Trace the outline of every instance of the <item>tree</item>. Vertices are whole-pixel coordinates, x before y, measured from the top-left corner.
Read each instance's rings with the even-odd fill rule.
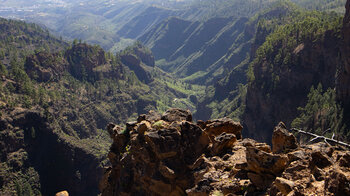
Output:
[[[72,45],[73,46],[77,45],[78,44],[78,40],[76,39],[74,39]]]
[[[0,60],[0,76],[6,76],[8,73],[6,66],[3,64],[2,63]]]

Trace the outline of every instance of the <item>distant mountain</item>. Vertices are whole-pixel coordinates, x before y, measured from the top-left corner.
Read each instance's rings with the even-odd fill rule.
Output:
[[[243,61],[249,51],[249,41],[253,35],[246,32],[245,22],[249,22],[247,18],[236,19],[230,18],[214,18],[204,22],[192,22],[183,20],[176,18],[171,18],[156,26],[151,30],[139,39],[149,47],[154,53],[158,66],[167,71],[175,73],[176,75],[184,77],[193,75],[190,80],[193,82],[207,83],[214,79],[214,75],[221,74],[226,69],[231,69],[236,65]]]
[[[199,94],[204,89],[193,85],[190,90],[184,83],[176,81],[173,77],[154,67],[154,59],[150,50],[138,43],[115,55],[104,51],[101,47],[89,45],[76,40],[70,44],[53,37],[45,30],[36,25],[14,20],[0,19],[1,35],[0,68],[0,166],[5,169],[0,171],[0,195],[14,194],[53,195],[59,190],[68,190],[71,195],[98,195],[98,182],[101,176],[109,146],[109,137],[104,130],[107,123],[112,121],[122,123],[133,120],[139,115],[150,110],[158,110],[163,111],[171,107],[191,108],[195,112],[195,105],[191,102],[189,97]]]
[[[146,32],[156,25],[170,17],[176,16],[185,20],[196,21],[205,21],[214,18],[231,17],[235,18],[242,17],[250,17],[261,10],[268,7],[277,0],[209,0],[164,1],[158,0],[147,0],[143,1],[137,0],[130,1],[122,0],[103,1],[105,0],[91,1],[43,1],[39,0],[33,1],[26,1],[17,0],[13,1],[0,1],[0,16],[4,17],[22,19],[44,25],[57,34],[68,39],[81,39],[91,44],[100,44],[105,50],[109,50],[119,42],[124,40],[119,37],[137,39]],[[318,0],[317,2],[305,0],[296,0],[293,2],[310,9],[329,10],[344,13],[343,5],[345,0],[332,1],[322,0]]]

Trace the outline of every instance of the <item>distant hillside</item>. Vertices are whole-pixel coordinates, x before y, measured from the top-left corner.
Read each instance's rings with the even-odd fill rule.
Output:
[[[140,1],[134,0],[130,1],[118,0],[106,1],[102,0],[94,1],[32,1],[30,3],[18,0],[0,2],[0,17],[17,18],[45,25],[51,30],[62,37],[69,39],[81,39],[91,44],[97,44],[108,50],[125,43],[123,38],[128,38],[137,39],[151,28],[170,17],[176,16],[188,21],[206,21],[212,18],[232,17],[236,19],[240,17],[250,17],[263,9],[270,7],[272,3],[280,1],[278,0],[198,0],[176,1],[152,0]],[[344,13],[344,8],[345,0],[330,1],[328,0],[294,0],[294,2],[305,8],[330,11],[335,11],[340,13]]]
[[[195,83],[206,83],[210,82],[214,75],[220,75],[226,69],[231,69],[240,62],[244,60],[249,50],[249,41],[252,35],[246,32],[245,24],[249,19],[243,18],[236,20],[229,18],[214,18],[204,22],[192,22],[183,20],[176,18],[170,18],[155,27],[139,39],[148,46],[154,53],[158,66],[164,70],[172,72],[181,77],[192,76],[189,80]],[[233,54],[233,53],[239,54],[239,56]]]
[[[1,43],[4,50],[0,63],[0,153],[0,160],[1,168],[6,168],[0,172],[0,195],[13,194],[22,195],[28,193],[35,195],[53,195],[60,190],[68,190],[71,195],[98,195],[98,182],[101,176],[109,146],[108,134],[104,130],[107,123],[112,121],[122,123],[135,119],[138,115],[150,110],[156,110],[164,111],[170,107],[190,108],[195,112],[195,104],[190,100],[190,96],[197,95],[203,91],[202,87],[194,85],[190,88],[182,82],[177,82],[169,75],[154,67],[154,59],[150,50],[137,43],[116,55],[104,51],[101,47],[89,45],[76,40],[70,44],[50,36],[48,32],[35,25],[11,20],[1,19],[2,31]]]
[[[65,42],[52,36],[47,29],[43,29],[39,26],[35,24],[26,23],[21,21],[13,20],[9,20],[0,18],[0,59],[3,63],[7,64],[13,59],[23,58],[27,55],[32,54],[36,51],[43,51],[43,50],[55,52],[63,49],[69,45]]]

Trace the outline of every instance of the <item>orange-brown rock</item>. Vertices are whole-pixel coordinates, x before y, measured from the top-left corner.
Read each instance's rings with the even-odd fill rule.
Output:
[[[242,136],[241,132],[243,127],[242,126],[239,122],[235,122],[232,120],[228,118],[221,118],[223,119],[209,120],[205,122],[200,125],[204,130],[211,138],[213,141],[215,137],[223,133],[223,132],[235,134],[237,139],[241,139],[243,137]]]
[[[108,125],[109,131],[114,139],[109,156],[112,166],[106,170],[105,175],[100,184],[102,196],[131,195],[172,195],[176,196],[185,195],[195,196],[218,195],[271,195],[275,196],[288,195],[350,195],[349,185],[350,181],[350,152],[335,148],[325,143],[319,143],[296,147],[293,138],[290,143],[286,142],[277,149],[275,145],[273,154],[269,145],[257,142],[251,139],[237,139],[236,134],[232,132],[232,127],[226,124],[239,124],[228,119],[203,122],[195,124],[184,119],[186,115],[180,112],[173,115],[171,122],[157,118],[147,118],[140,116],[138,122],[128,123],[124,133],[120,133],[121,128],[114,125]],[[281,133],[282,140],[287,141],[292,137],[280,123],[274,130],[276,135]],[[220,134],[211,139],[204,129],[213,129],[221,130],[208,133]]]
[[[280,153],[284,152],[285,153],[289,151],[297,148],[298,146],[295,136],[287,130],[285,125],[283,124],[285,123],[280,122],[275,128],[272,137],[272,149],[273,153]]]
[[[69,193],[66,191],[62,191],[55,194],[57,195],[54,196],[69,196]]]
[[[191,122],[192,120],[192,115],[190,111],[188,110],[186,110],[174,108],[168,110],[162,115],[161,119],[165,121],[171,122],[176,121],[183,121],[183,120]]]

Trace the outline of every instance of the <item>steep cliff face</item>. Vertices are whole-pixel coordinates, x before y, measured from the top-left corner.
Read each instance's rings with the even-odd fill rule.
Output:
[[[350,1],[347,1],[346,6],[346,12],[345,16],[343,20],[343,26],[342,31],[343,41],[341,47],[341,55],[342,61],[339,67],[339,72],[337,78],[337,96],[344,106],[346,111],[346,114],[350,113],[350,63],[350,59],[349,55],[350,53]],[[348,120],[348,115],[347,118]]]
[[[119,56],[121,60],[122,63],[124,64],[135,73],[139,80],[147,84],[153,81],[151,74],[152,67],[154,67],[155,63],[154,57],[151,51],[140,43],[136,42],[134,45],[130,46],[120,53]]]
[[[58,55],[59,54],[52,54],[45,52],[40,52],[36,54],[26,58],[25,68],[27,73],[29,77],[38,81],[39,82],[58,81],[64,73],[68,67],[68,63],[63,57]]]
[[[191,114],[187,111],[178,109],[170,109],[162,115],[158,114],[153,111],[146,115],[139,116],[137,122],[127,123],[124,132],[120,127],[110,123],[107,128],[113,140],[109,155],[112,166],[106,172],[100,183],[100,188],[103,196],[132,195],[187,195],[191,196],[220,195],[305,195],[311,194],[324,195],[350,195],[349,187],[342,185],[350,180],[349,166],[350,160],[350,152],[338,149],[323,143],[318,143],[306,146],[299,146],[295,137],[288,131],[283,123],[279,123],[277,127],[273,130],[272,147],[264,143],[259,143],[251,139],[243,139],[241,134],[242,126],[238,123],[226,118],[193,123]]]
[[[105,65],[107,62],[105,57],[105,53],[103,49],[97,46],[92,46],[85,44],[74,44],[71,49],[66,50],[65,54],[65,58],[66,58],[69,64],[68,71],[75,77],[80,80],[83,80],[94,81],[98,79],[98,73],[95,71],[98,66]]]
[[[0,120],[1,129],[0,136],[1,158],[0,162],[3,169],[0,175],[0,183],[1,185],[0,194],[10,194],[15,189],[17,194],[26,193],[31,193],[35,195],[52,195],[61,190],[68,190],[71,195],[97,195],[99,191],[97,185],[102,173],[102,168],[100,164],[102,159],[94,155],[81,146],[77,140],[70,140],[64,137],[52,126],[53,122],[48,119],[41,111],[17,108],[7,114],[3,114]]]
[[[257,51],[257,55],[251,66],[251,71],[248,75],[250,80],[248,87],[245,112],[242,119],[247,130],[247,136],[263,141],[267,142],[271,140],[271,135],[270,131],[276,123],[282,120],[289,126],[292,120],[297,116],[298,112],[297,108],[305,105],[311,86],[317,86],[320,82],[325,89],[335,87],[335,83],[336,65],[340,63],[339,58],[339,50],[340,37],[337,29],[340,27],[336,21],[334,26],[328,26],[316,17],[314,21],[310,21],[307,17],[303,23],[287,24],[282,26],[273,33],[269,35],[264,43]],[[312,24],[317,30],[311,30]],[[333,22],[339,19],[331,19]],[[293,28],[292,32],[288,28]]]

